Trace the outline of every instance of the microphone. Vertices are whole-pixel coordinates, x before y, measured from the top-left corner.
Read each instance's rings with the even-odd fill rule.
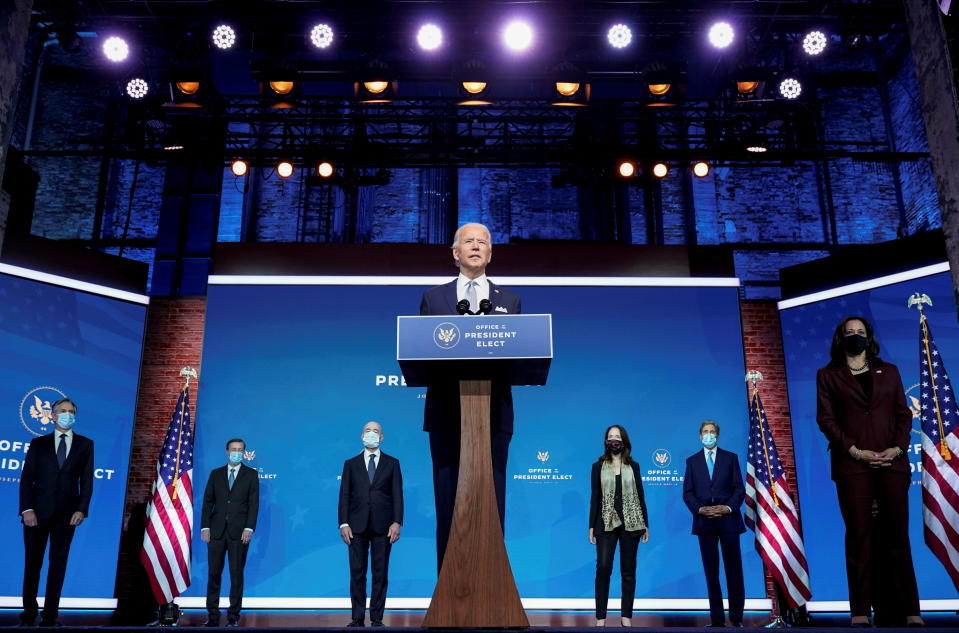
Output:
[[[486,315],[488,315],[492,309],[492,305],[490,299],[483,299],[480,301],[478,314],[480,313]]]
[[[456,305],[456,309],[458,314],[462,315],[467,314],[472,314],[469,309],[471,305],[467,299],[464,299],[459,301]]]

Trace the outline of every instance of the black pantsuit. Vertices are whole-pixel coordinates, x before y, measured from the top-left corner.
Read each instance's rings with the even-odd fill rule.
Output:
[[[219,600],[222,575],[225,559],[229,562],[230,586],[228,617],[232,619],[238,618],[242,607],[242,602],[244,579],[244,568],[249,546],[242,543],[239,538],[232,538],[229,534],[225,534],[223,538],[211,539],[208,545],[208,565],[209,573],[207,591],[207,610],[210,617],[220,617]]]
[[[879,511],[878,521],[882,526],[884,567],[889,573],[885,575],[885,582],[894,584],[889,593],[901,607],[892,611],[906,611],[895,614],[902,617],[919,614],[919,598],[908,533],[908,497],[910,478],[907,474],[886,469],[877,469],[870,472],[849,475],[836,480],[839,504],[846,528],[845,539],[845,557],[851,616],[869,616],[872,593],[870,567],[870,553],[876,550],[874,520],[872,516],[873,500],[877,503]]]
[[[722,553],[729,598],[729,620],[734,623],[742,623],[745,593],[741,558],[740,533],[698,534],[700,550],[706,578],[711,622],[715,625],[722,626],[725,622],[722,587],[720,582],[719,567],[720,548]]]
[[[391,545],[387,534],[377,534],[370,528],[361,533],[355,533],[349,546],[350,582],[350,592],[353,621],[363,621],[366,608],[366,596],[368,560],[375,572],[372,576],[372,590],[370,596],[370,619],[374,622],[382,621],[383,617],[388,586],[388,568]]]
[[[609,532],[602,530],[593,532],[596,538],[597,560],[595,583],[596,619],[606,619],[609,588],[617,542],[620,548],[620,564],[622,595],[621,600],[621,618],[631,618],[635,593],[638,544],[643,532],[630,533],[620,526]]]
[[[34,527],[24,527],[25,570],[23,584],[23,610],[29,620],[31,613],[34,618],[38,611],[37,597],[43,561],[48,539],[50,544],[49,563],[45,594],[44,620],[55,620],[58,615],[58,607],[67,564],[69,550],[76,527],[69,525],[69,520],[53,518],[46,520],[42,520]]]

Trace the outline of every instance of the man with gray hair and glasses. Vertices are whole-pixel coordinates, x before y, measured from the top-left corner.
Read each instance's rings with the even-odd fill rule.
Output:
[[[19,617],[19,626],[33,626],[38,614],[37,594],[45,550],[49,539],[50,549],[44,606],[40,626],[59,627],[58,610],[69,551],[75,529],[87,517],[92,494],[94,470],[94,442],[72,431],[77,415],[77,406],[69,397],[55,401],[50,409],[55,429],[51,433],[34,438],[30,443],[20,480],[19,495],[19,512],[24,528],[25,558],[23,588],[23,610]]]
[[[450,315],[464,313],[460,308],[466,308],[469,314],[521,314],[521,301],[518,295],[489,281],[484,273],[491,259],[492,243],[490,231],[482,224],[466,223],[456,231],[451,249],[454,263],[460,270],[458,277],[449,283],[429,289],[422,295],[420,315]],[[451,527],[459,470],[460,446],[460,397],[458,380],[454,379],[431,385],[427,391],[424,413],[424,431],[428,431],[433,465],[433,476],[437,523],[437,566],[441,569]],[[494,485],[502,528],[504,524],[506,471],[509,444],[513,433],[513,407],[511,389],[508,383],[493,381],[490,399],[490,427]]]

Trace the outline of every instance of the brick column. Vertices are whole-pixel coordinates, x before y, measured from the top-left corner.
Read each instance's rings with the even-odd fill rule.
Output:
[[[794,452],[785,368],[780,315],[775,301],[742,301],[741,307],[746,370],[757,370],[763,374],[764,378],[759,387],[765,413],[789,483],[794,492],[794,503],[800,508],[798,484],[796,477]],[[767,571],[766,576],[767,594],[773,601],[773,615],[778,611],[773,580]],[[751,395],[751,387],[746,388],[744,406]]]

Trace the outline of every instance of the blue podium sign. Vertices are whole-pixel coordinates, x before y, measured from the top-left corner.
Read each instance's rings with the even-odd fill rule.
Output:
[[[547,314],[464,316],[455,315],[429,316],[397,316],[397,357],[408,386],[424,386],[451,379],[495,379],[507,381],[514,385],[541,385],[545,383],[553,353],[551,315]]]

